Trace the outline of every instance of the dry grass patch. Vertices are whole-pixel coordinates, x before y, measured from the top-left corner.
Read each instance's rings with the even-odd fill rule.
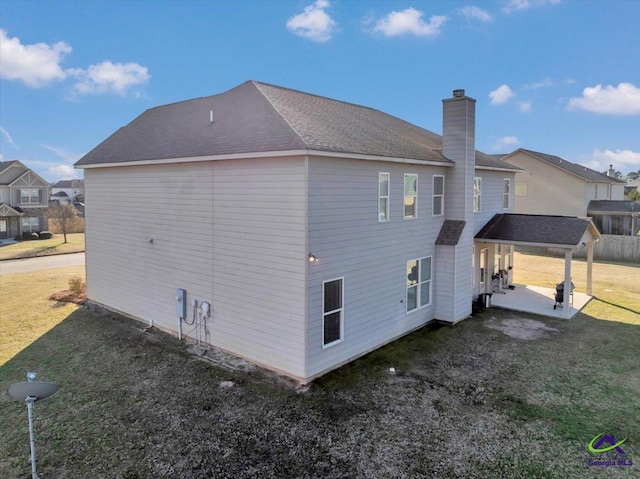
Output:
[[[2,331],[2,341],[0,341],[0,366],[58,324],[71,313],[77,309],[77,305],[69,303],[58,303],[47,300],[51,295],[65,288],[71,278],[77,277],[84,278],[84,266],[78,266],[47,271],[0,276],[0,284],[2,292],[2,299],[0,303],[0,331]]]
[[[85,251],[85,237],[84,233],[67,234],[67,243],[65,243],[62,234],[56,234],[53,238],[46,240],[38,240],[22,241],[13,244],[0,247],[0,260],[17,259],[71,253],[81,252]]]

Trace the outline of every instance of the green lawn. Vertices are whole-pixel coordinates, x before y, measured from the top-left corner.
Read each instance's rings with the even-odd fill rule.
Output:
[[[113,314],[70,308],[47,303],[51,290],[66,288],[67,279],[79,272],[71,270],[1,277],[3,296],[17,299],[0,313],[0,332],[14,336],[14,345],[0,363],[0,390],[25,379],[26,371],[38,371],[40,379],[60,384],[58,395],[36,406],[38,469],[41,477],[144,478],[286,478],[290,477],[355,478],[439,477],[448,478],[634,478],[640,476],[640,315],[631,313],[635,294],[618,296],[619,304],[602,303],[596,313],[581,313],[570,321],[491,309],[452,327],[427,326],[317,380],[308,390],[298,390],[255,368],[247,372],[224,368],[190,353],[188,347],[174,338]],[[0,394],[0,478],[29,477],[29,450],[26,408]],[[605,467],[589,466],[589,460],[617,457],[613,453],[591,454],[586,446],[596,435],[611,428],[630,433],[623,447],[635,466]],[[528,320],[556,329],[541,339],[529,341],[512,338],[487,325]],[[631,277],[639,270],[614,264],[611,277]],[[27,335],[26,330],[49,318],[39,334]]]
[[[67,235],[67,243],[64,243],[64,238],[62,234],[56,234],[53,238],[46,240],[36,240],[24,241],[0,247],[0,260],[26,258],[59,254],[81,252],[85,251],[85,237],[84,233],[73,233]]]

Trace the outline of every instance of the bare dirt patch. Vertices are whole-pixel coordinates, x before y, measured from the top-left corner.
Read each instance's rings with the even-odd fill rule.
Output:
[[[488,328],[501,331],[506,335],[513,338],[525,340],[535,340],[542,339],[561,334],[561,330],[547,326],[541,321],[523,318],[508,318],[499,320],[494,317],[484,322],[484,326]]]

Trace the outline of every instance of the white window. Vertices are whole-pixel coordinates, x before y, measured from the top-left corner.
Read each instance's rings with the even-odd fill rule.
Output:
[[[503,209],[509,209],[510,205],[510,179],[505,178],[504,180],[503,178]]]
[[[474,212],[479,212],[481,208],[482,183],[482,177],[475,177],[474,179],[473,202]]]
[[[471,268],[472,274],[472,287],[475,287],[476,280],[475,279],[476,275],[475,270],[475,265],[476,261],[475,260],[475,256],[476,252],[475,245],[472,245],[472,270]]]
[[[389,201],[390,197],[389,193],[390,173],[379,173],[379,189],[378,212],[378,222],[389,222]]]
[[[610,184],[608,185],[607,186],[607,200],[611,200],[612,198],[612,185]]]
[[[443,214],[444,200],[444,176],[438,175],[433,175],[433,204],[432,213],[435,217]]]
[[[430,304],[431,292],[431,280],[432,276],[431,257],[412,260],[407,262],[407,292],[406,296],[407,308],[407,313],[421,308]]]
[[[418,175],[414,174],[404,174],[404,219],[417,218],[417,197],[418,179]]]
[[[343,293],[343,277],[323,282],[323,332],[322,334],[323,348],[333,345],[342,341],[343,335],[343,319],[344,311],[343,302],[344,298]]]
[[[39,188],[20,188],[20,204],[40,204],[39,192]]]
[[[22,232],[39,232],[39,217],[22,217],[21,220]]]

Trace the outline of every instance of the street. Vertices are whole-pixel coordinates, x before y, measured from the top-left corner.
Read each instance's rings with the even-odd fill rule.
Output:
[[[0,276],[10,274],[32,272],[42,270],[84,265],[85,263],[85,253],[74,253],[68,254],[21,259],[0,261]]]

